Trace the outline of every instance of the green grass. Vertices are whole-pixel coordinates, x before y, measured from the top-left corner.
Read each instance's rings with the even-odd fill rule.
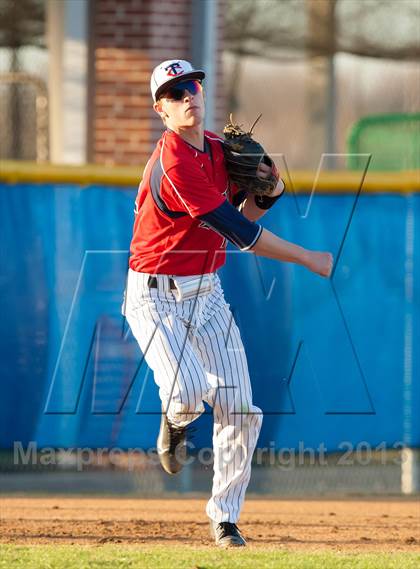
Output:
[[[361,554],[339,553],[311,553],[256,549],[232,550],[225,551],[211,548],[199,548],[176,546],[125,546],[107,544],[98,546],[62,545],[38,545],[30,546],[0,545],[0,569],[120,569],[266,569],[348,569],[417,569],[420,565],[420,554],[410,553],[365,553]]]

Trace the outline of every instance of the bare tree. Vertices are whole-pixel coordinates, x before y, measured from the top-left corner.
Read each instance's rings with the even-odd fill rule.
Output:
[[[416,60],[420,58],[420,2],[415,0],[336,0],[334,13],[335,21],[334,42],[327,32],[330,24],[324,17],[330,12],[322,7],[330,0],[228,0],[225,35],[226,48],[229,52],[263,57],[267,59],[282,59],[304,54],[308,51],[320,55],[333,55],[339,52],[371,57],[397,59]],[[313,33],[314,24],[319,33]]]
[[[234,66],[230,79],[230,109],[235,111],[236,93],[238,88],[241,62],[247,55],[271,61],[306,60],[308,64],[305,111],[310,125],[308,151],[316,153],[321,146],[330,154],[336,153],[335,130],[335,107],[336,103],[334,57],[337,53],[346,53],[360,56],[398,60],[415,61],[420,59],[420,0],[227,0],[227,10],[225,30],[225,45],[228,52],[233,56]],[[328,159],[330,167],[334,167],[334,157]]]

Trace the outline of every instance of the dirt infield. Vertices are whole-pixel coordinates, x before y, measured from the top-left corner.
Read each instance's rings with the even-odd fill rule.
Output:
[[[48,543],[97,544],[107,543],[138,544],[181,544],[197,546],[212,545],[208,531],[208,523],[204,511],[205,501],[192,499],[156,500],[117,498],[69,498],[63,497],[33,498],[1,497],[0,542],[21,544]],[[360,500],[271,500],[249,499],[243,511],[240,526],[250,545],[257,547],[284,548],[289,550],[380,551],[420,551],[420,506],[418,501],[394,499]]]

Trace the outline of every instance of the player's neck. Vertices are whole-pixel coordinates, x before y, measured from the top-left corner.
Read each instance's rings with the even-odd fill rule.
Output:
[[[196,126],[192,127],[176,127],[171,129],[179,135],[184,140],[199,150],[204,151],[204,128],[202,124]]]

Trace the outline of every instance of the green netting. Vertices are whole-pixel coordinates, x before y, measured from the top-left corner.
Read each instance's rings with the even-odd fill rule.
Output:
[[[362,169],[366,163],[366,153],[372,156],[369,169],[377,171],[395,171],[416,169],[420,168],[420,113],[396,113],[367,116],[356,122],[351,129],[347,141],[348,156],[346,165],[351,169]]]

